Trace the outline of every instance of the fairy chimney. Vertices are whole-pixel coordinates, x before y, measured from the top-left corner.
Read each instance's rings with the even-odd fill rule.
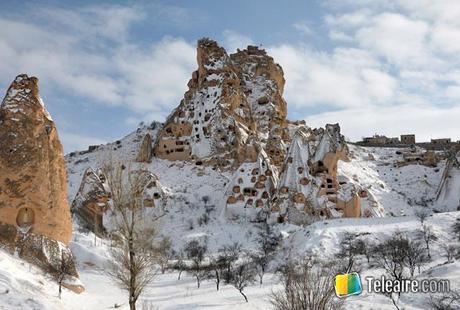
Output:
[[[71,238],[72,230],[70,211],[67,200],[67,192],[66,173],[62,148],[54,122],[45,108],[38,89],[38,79],[23,74],[17,76],[9,88],[0,107],[0,167],[2,173],[0,180],[0,224],[9,224],[26,231],[68,244]]]

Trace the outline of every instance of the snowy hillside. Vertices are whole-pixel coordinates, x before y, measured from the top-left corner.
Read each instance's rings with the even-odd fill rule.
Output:
[[[125,293],[116,287],[102,271],[109,257],[108,253],[109,241],[98,239],[94,245],[94,235],[75,232],[70,246],[77,259],[81,279],[87,290],[79,296],[64,289],[61,301],[57,296],[57,284],[36,268],[0,250],[0,309],[110,309],[116,305],[120,310],[128,309]],[[223,286],[218,293],[215,289],[215,284],[211,281],[205,281],[201,288],[197,288],[193,277],[183,274],[179,281],[177,272],[168,272],[163,275],[158,275],[142,296],[139,302],[140,309],[201,309],[205,307],[209,309],[266,309],[270,307],[269,298],[272,291],[280,288],[277,275],[270,273],[265,277],[263,285],[255,284],[247,288],[248,304],[232,286]],[[354,232],[364,236],[370,241],[383,240],[396,231],[402,231],[412,236],[421,225],[414,217],[400,217],[383,219],[336,219],[316,223],[306,228],[283,224],[278,227],[285,237],[277,260],[281,262],[291,255],[308,252],[319,254],[323,257],[332,256],[337,252],[339,241],[345,232]],[[432,245],[433,261],[424,267],[418,277],[423,278],[428,276],[438,278],[449,279],[452,287],[460,287],[460,262],[447,263],[443,255],[442,245],[453,238],[449,228],[459,216],[458,212],[451,213],[436,214],[426,220],[427,224],[431,226],[440,239]],[[389,299],[382,295],[366,293],[366,282],[363,282],[364,294],[346,299],[346,309],[395,309]],[[404,309],[427,309],[428,294],[407,294],[402,297],[400,302]],[[379,276],[382,270],[368,267],[363,256],[357,264],[362,278],[370,275]],[[192,232],[183,237],[194,237]],[[234,236],[239,240],[243,240],[242,236]]]

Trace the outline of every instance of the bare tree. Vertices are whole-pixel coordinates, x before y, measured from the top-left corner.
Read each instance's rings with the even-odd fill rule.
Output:
[[[365,250],[365,244],[362,240],[358,239],[358,235],[354,233],[345,232],[340,244],[340,249],[338,254],[338,258],[347,259],[348,263],[348,268],[351,268],[353,265],[357,255],[364,254]]]
[[[333,262],[327,263],[308,257],[298,262],[290,261],[282,270],[282,277],[283,289],[272,293],[270,302],[276,310],[336,310],[342,309],[343,301],[336,298],[332,279],[339,271],[337,266],[341,265]]]
[[[453,227],[453,231],[455,235],[456,235],[458,240],[460,241],[460,218],[457,218],[456,222],[454,223],[452,229]]]
[[[140,295],[147,285],[153,281],[154,277],[157,273],[153,244],[155,233],[153,222],[158,218],[147,217],[143,214],[142,201],[141,202],[143,192],[141,174],[129,171],[125,166],[115,165],[111,163],[104,167],[104,171],[111,190],[112,206],[112,213],[110,219],[112,222],[112,235],[114,239],[113,246],[111,251],[112,259],[107,269],[107,274],[123,289],[127,290],[129,294],[129,305],[131,310],[135,310],[137,301]]]
[[[226,258],[223,256],[219,255],[216,257],[211,258],[211,261],[209,267],[209,273],[208,275],[210,279],[213,279],[216,284],[216,287],[217,291],[219,290],[221,281],[224,276],[225,276],[227,263]]]
[[[256,239],[258,243],[259,247],[256,253],[251,254],[251,258],[255,266],[259,279],[260,284],[264,283],[263,282],[263,277],[267,269],[270,262],[273,258],[277,248],[280,242],[281,238],[280,234],[275,233],[270,225],[265,223],[263,226]]]
[[[73,273],[74,271],[73,264],[71,254],[65,253],[66,252],[61,252],[58,271],[57,279],[58,285],[58,295],[59,299],[61,299],[62,291],[62,287],[65,280],[68,275]]]
[[[447,259],[447,263],[452,263],[454,259],[455,255],[457,251],[458,246],[454,245],[456,244],[448,243],[444,243],[446,244],[442,244],[441,247],[443,250],[444,254],[443,256]]]
[[[436,310],[453,310],[460,309],[460,293],[457,291],[451,291],[438,296],[433,296],[435,295],[430,296],[430,305],[431,309]]]
[[[409,268],[410,276],[413,277],[417,266],[420,274],[420,267],[429,261],[428,256],[426,253],[426,250],[420,242],[412,240],[408,238],[404,238],[403,241],[405,244],[405,256],[406,254],[405,261],[408,268]]]
[[[186,269],[187,266],[186,265],[184,261],[184,254],[181,250],[180,252],[176,253],[174,257],[175,258],[175,262],[173,266],[173,268],[179,272],[178,275],[178,280],[180,280],[182,272]]]
[[[413,214],[417,217],[421,224],[423,226],[426,219],[429,215],[429,214],[428,210],[424,209],[419,209],[421,210],[418,210]]]
[[[424,224],[422,224],[422,230],[418,231],[417,233],[417,237],[423,240],[426,246],[427,254],[428,252],[428,257],[431,258],[430,249],[430,247],[429,247],[432,242],[438,240],[437,236],[435,235],[431,226]]]
[[[202,245],[198,240],[192,240],[186,245],[184,250],[186,254],[188,259],[192,260],[192,266],[188,269],[195,277],[197,281],[197,287],[200,288],[201,281],[206,277],[206,269],[203,264],[207,249],[206,243]]]
[[[170,238],[168,237],[162,237],[158,243],[155,247],[156,256],[158,264],[160,265],[161,273],[164,274],[166,269],[167,269],[169,262],[174,256],[174,252],[172,248],[172,243]]]
[[[244,262],[237,265],[232,269],[230,280],[231,285],[235,287],[240,293],[244,298],[247,303],[248,299],[244,293],[244,289],[252,283],[255,282],[255,270],[253,266],[250,262]]]
[[[416,268],[420,271],[421,266],[429,261],[428,256],[425,254],[426,250],[423,245],[419,242],[412,240],[402,233],[396,233],[396,234],[382,242],[375,244],[372,250],[372,255],[375,261],[375,265],[379,267],[383,267],[388,277],[399,282],[409,277],[412,277]],[[400,295],[400,293],[396,294],[390,293],[384,295],[390,298],[394,304],[395,308],[399,309],[398,303]]]
[[[230,245],[227,245],[219,249],[219,254],[220,258],[226,269],[225,273],[224,274],[224,279],[226,284],[230,284],[230,280],[232,267],[235,262],[239,259],[241,251],[242,251],[242,245],[237,242],[234,243]]]

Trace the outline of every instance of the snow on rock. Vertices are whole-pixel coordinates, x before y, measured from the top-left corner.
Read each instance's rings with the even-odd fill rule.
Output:
[[[277,187],[278,179],[277,177],[278,173],[275,167],[271,163],[269,158],[263,149],[261,149],[255,162],[246,162],[241,164],[234,172],[232,180],[229,184],[226,191],[227,200],[226,201],[226,216],[231,219],[238,219],[243,218],[244,221],[249,221],[256,222],[265,221],[268,215],[270,208],[270,202]]]

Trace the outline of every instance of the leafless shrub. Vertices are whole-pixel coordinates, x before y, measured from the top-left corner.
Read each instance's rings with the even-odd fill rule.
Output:
[[[443,294],[439,296],[435,296],[435,295],[430,296],[430,301],[429,303],[430,309],[437,310],[451,310],[460,309],[460,293],[457,291],[450,291],[449,293]]]
[[[263,277],[267,269],[270,262],[273,258],[281,239],[281,236],[275,232],[271,226],[265,223],[263,226],[256,239],[258,243],[258,247],[257,252],[251,254],[251,258],[254,264],[259,280],[260,284],[264,283],[263,282]]]
[[[219,256],[221,261],[225,268],[224,279],[226,284],[230,284],[230,280],[231,272],[233,265],[239,258],[242,250],[242,245],[237,242],[234,243],[230,245],[227,245],[219,249]]]
[[[413,214],[417,217],[421,224],[423,226],[426,219],[429,215],[429,214],[428,210],[424,209],[419,209],[421,210],[418,210]]]
[[[154,250],[155,250],[156,259],[159,265],[160,265],[161,273],[164,274],[167,268],[170,261],[173,257],[175,253],[172,249],[172,243],[170,238],[168,237],[164,237],[160,239],[160,240],[155,246]]]
[[[192,264],[189,268],[189,272],[196,278],[197,282],[197,287],[200,288],[201,281],[206,278],[207,274],[206,266],[205,268],[204,263],[205,256],[207,252],[207,248],[206,244],[202,244],[197,240],[191,240],[185,247],[184,251],[188,259],[191,260]]]
[[[456,235],[458,240],[460,241],[460,218],[457,218],[456,222],[454,223],[452,229],[453,227],[453,231],[455,235]]]
[[[425,243],[427,252],[429,257],[431,257],[430,250],[430,244],[435,241],[439,239],[438,238],[434,233],[432,227],[428,225],[422,224],[422,230],[418,231],[417,233],[417,237],[422,240]]]
[[[256,272],[252,263],[250,262],[244,262],[235,266],[232,269],[230,277],[230,284],[237,289],[244,298],[247,303],[248,299],[244,293],[244,289],[255,281]]]
[[[441,246],[441,247],[443,250],[443,256],[447,259],[447,263],[452,263],[457,252],[458,246],[454,245],[456,244],[448,243],[446,243]]]
[[[337,310],[342,309],[342,301],[336,298],[332,279],[339,271],[336,264],[332,262],[328,263],[322,262],[316,259],[307,258],[298,262],[289,262],[282,270],[282,274],[283,290],[272,293],[270,302],[276,310]]]

